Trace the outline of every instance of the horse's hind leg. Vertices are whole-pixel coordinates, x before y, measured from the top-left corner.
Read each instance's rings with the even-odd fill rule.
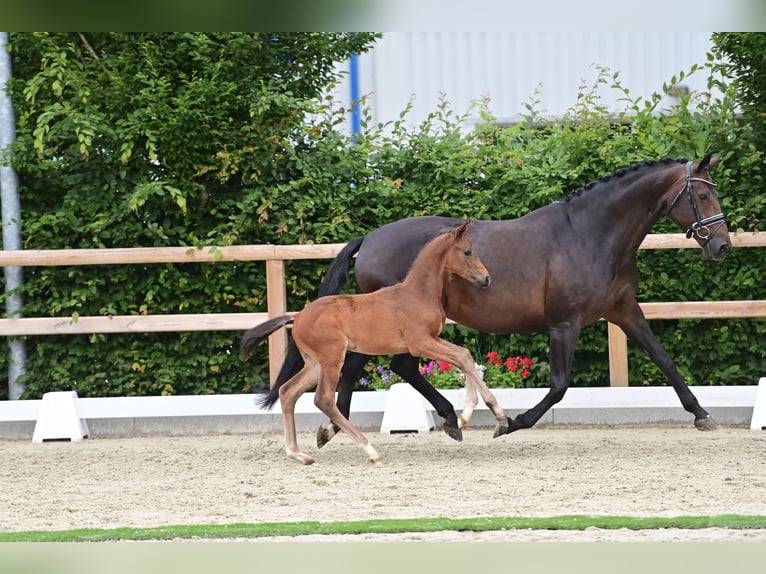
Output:
[[[445,433],[451,438],[458,441],[463,441],[462,429],[458,422],[458,417],[451,402],[429,384],[419,371],[419,358],[409,354],[401,354],[393,357],[390,368],[413,386],[435,409],[438,414],[445,419],[443,426]]]
[[[346,354],[340,377],[338,388],[337,405],[340,412],[347,418],[349,417],[354,385],[358,379],[364,366],[370,358],[370,356],[352,352]],[[331,440],[341,429],[335,423],[331,422],[320,424],[316,434],[317,447],[321,448]]]
[[[320,379],[315,395],[315,405],[358,444],[367,455],[371,463],[381,464],[381,459],[376,450],[372,446],[366,436],[353,426],[350,422],[339,410],[335,402],[335,391],[340,373],[340,367],[322,363]]]
[[[568,323],[552,327],[549,332],[550,350],[550,388],[548,392],[537,404],[512,420],[507,431],[509,433],[520,429],[532,427],[551,407],[563,398],[569,386],[575,347],[580,333],[580,326]]]
[[[300,462],[305,465],[312,464],[314,459],[300,451],[297,441],[297,435],[295,425],[295,405],[299,397],[315,385],[319,371],[316,362],[305,356],[305,365],[298,373],[279,388],[279,394],[282,412],[286,452],[289,457]]]

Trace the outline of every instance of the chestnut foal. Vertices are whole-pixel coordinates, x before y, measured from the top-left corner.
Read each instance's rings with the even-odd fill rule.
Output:
[[[452,230],[437,236],[422,249],[402,282],[367,294],[337,295],[322,297],[311,303],[294,317],[284,316],[269,320],[246,332],[242,337],[241,348],[246,357],[250,356],[256,344],[280,328],[293,322],[292,336],[306,364],[300,371],[277,389],[282,408],[287,455],[304,464],[312,464],[314,459],[300,451],[297,442],[294,415],[295,403],[301,395],[316,386],[315,405],[353,439],[367,454],[371,463],[380,464],[381,458],[365,436],[342,415],[335,403],[335,392],[347,350],[371,355],[408,354],[444,361],[460,369],[466,376],[466,402],[459,424],[463,426],[478,403],[477,390],[497,419],[496,435],[506,433],[509,419],[478,373],[470,352],[439,337],[446,321],[443,299],[446,287],[457,275],[481,288],[489,287],[490,277],[487,270],[472,249],[472,244],[466,233],[470,220]]]

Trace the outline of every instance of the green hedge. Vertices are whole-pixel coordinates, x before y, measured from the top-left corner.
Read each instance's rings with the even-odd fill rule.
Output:
[[[355,139],[344,132],[345,112],[311,99],[312,116],[301,116],[259,143],[257,130],[225,145],[213,135],[226,132],[226,116],[213,117],[209,142],[189,142],[180,128],[164,146],[201,146],[203,161],[179,163],[136,183],[129,178],[98,179],[102,170],[135,168],[111,156],[99,158],[98,143],[78,140],[74,130],[52,146],[38,130],[49,123],[17,91],[15,103],[24,111],[17,164],[25,184],[25,247],[36,248],[343,242],[399,218],[422,214],[491,219],[516,218],[625,165],[666,156],[698,158],[711,151],[723,158],[714,174],[731,230],[762,231],[764,210],[763,153],[754,143],[752,128],[735,115],[735,94],[713,60],[688,72],[707,75],[719,95],[692,94],[671,110],[661,109],[662,93],[648,100],[635,99],[621,86],[618,75],[603,70],[595,85],[582,90],[571,109],[557,122],[544,121],[532,98],[523,121],[513,126],[499,127],[480,101],[474,109],[485,121],[474,130],[452,112],[446,99],[420,126],[408,127],[406,109],[399,121],[376,126],[363,104],[363,134]],[[238,355],[238,333],[133,334],[28,338],[29,356],[25,397],[34,398],[49,390],[74,389],[82,396],[247,392],[268,382],[265,346],[247,366]],[[147,313],[204,313],[265,310],[265,276],[262,263],[210,263],[26,269],[26,316],[51,316]],[[717,321],[653,321],[652,327],[691,384],[754,384],[764,373],[763,319]],[[737,249],[722,263],[703,263],[698,250],[663,250],[640,252],[641,301],[764,299],[766,249]],[[539,367],[527,379],[532,386],[547,386],[547,335],[499,337],[448,326],[448,335],[480,356],[491,350],[506,356],[522,354],[534,358]],[[578,386],[608,384],[606,325],[601,323],[585,328],[576,354],[573,381]],[[287,264],[289,309],[299,309],[314,297],[328,261],[306,261]],[[648,359],[630,350],[630,384],[664,384],[664,378]],[[624,97],[625,111],[616,117],[602,107],[595,93],[615,89]],[[139,136],[131,149],[148,155],[135,169],[152,163],[152,137]],[[221,101],[216,90],[187,102],[192,111]],[[270,92],[269,111],[279,106],[307,106],[306,100],[284,101]],[[679,232],[670,221],[661,221],[653,232]],[[38,154],[49,162],[45,171],[34,166]],[[66,167],[56,163],[57,153],[72,159]],[[256,129],[253,122],[238,127],[239,132]],[[157,146],[157,159],[168,148]],[[260,118],[258,106],[248,116]],[[183,82],[166,89],[183,90]]]

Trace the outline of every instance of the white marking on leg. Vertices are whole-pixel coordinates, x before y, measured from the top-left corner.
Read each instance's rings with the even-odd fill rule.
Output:
[[[367,443],[366,445],[360,445],[360,448],[367,454],[370,461],[371,462],[377,465],[381,464],[382,460],[377,452],[371,444]]]
[[[297,461],[305,465],[309,465],[314,463],[315,459],[299,451],[292,451],[288,449],[286,450],[288,457]]]

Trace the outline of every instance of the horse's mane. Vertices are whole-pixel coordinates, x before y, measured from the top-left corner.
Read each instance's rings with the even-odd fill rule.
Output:
[[[579,188],[561,200],[567,202],[577,197],[580,197],[583,193],[592,189],[600,184],[608,182],[615,178],[620,178],[631,172],[635,172],[644,168],[652,167],[660,165],[666,165],[676,163],[686,163],[688,159],[676,159],[664,157],[658,160],[649,160],[642,163],[635,163],[628,167],[618,169],[612,174],[603,176],[598,180],[590,182],[584,186]]]

